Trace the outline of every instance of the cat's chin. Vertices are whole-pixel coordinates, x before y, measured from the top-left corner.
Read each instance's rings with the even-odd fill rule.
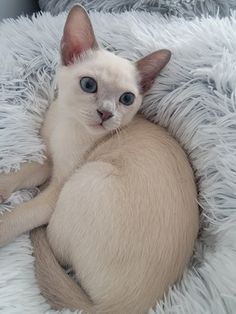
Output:
[[[101,124],[89,124],[91,125],[87,125],[87,130],[88,128],[89,133],[96,135],[100,135],[100,136],[104,135],[108,135],[106,134],[114,132],[117,128],[113,127],[115,128],[110,128]]]
[[[101,135],[109,133],[109,129],[108,131],[102,124],[90,124],[92,125],[88,125],[87,127],[90,133],[95,134]]]

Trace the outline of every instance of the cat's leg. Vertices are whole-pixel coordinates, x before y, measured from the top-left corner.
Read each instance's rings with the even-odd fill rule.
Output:
[[[15,208],[10,212],[4,212],[0,217],[0,247],[8,243],[13,240],[18,236],[23,233],[42,225],[47,224],[55,207],[56,202],[58,198],[60,192],[61,186],[55,182],[51,182],[46,189],[39,194],[33,199],[27,202],[21,204]]]
[[[19,171],[15,172],[11,172],[7,174],[0,174],[0,203],[9,198],[9,197],[14,191],[25,188],[30,188],[38,186],[42,184],[50,177],[51,171],[51,165],[50,160],[46,159],[43,164],[37,163],[39,162],[22,163]]]

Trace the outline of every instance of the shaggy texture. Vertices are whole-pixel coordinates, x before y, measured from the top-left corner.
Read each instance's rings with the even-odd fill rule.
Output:
[[[180,17],[184,17],[190,19],[196,16],[206,15],[204,16],[210,15],[214,16],[218,12],[221,17],[229,15],[230,9],[236,9],[236,0],[127,0],[58,0],[39,0],[39,3],[42,10],[48,11],[55,15],[66,10],[70,9],[74,4],[79,3],[86,7],[88,10],[92,10],[116,12],[122,12],[128,10],[137,10],[154,11],[159,12],[166,15],[174,15]]]
[[[156,49],[169,48],[173,53],[171,61],[156,82],[144,101],[142,111],[147,118],[168,128],[188,152],[194,168],[199,191],[199,202],[201,209],[201,234],[197,243],[193,260],[180,283],[176,284],[152,313],[163,314],[224,314],[235,313],[236,305],[236,193],[236,85],[236,13],[228,18],[204,18],[191,21],[175,18],[165,19],[157,13],[153,14],[142,12],[128,12],[121,15],[98,13],[91,14],[97,37],[100,44],[122,56],[134,60]],[[6,21],[0,25],[0,165],[2,170],[17,169],[20,162],[32,160],[43,161],[43,145],[38,134],[47,107],[53,96],[52,90],[54,85],[53,79],[58,59],[58,47],[66,14],[54,18],[47,13],[31,20],[26,18]],[[40,294],[34,277],[32,251],[28,235],[23,235],[14,242],[0,250],[0,314],[32,314],[53,313]],[[15,193],[11,198],[10,206],[32,195],[33,191]]]

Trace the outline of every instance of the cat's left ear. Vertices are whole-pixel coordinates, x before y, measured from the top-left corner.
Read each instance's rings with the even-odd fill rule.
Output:
[[[91,22],[87,12],[83,7],[79,5],[75,5],[71,10],[68,15],[65,25],[63,35],[61,42],[61,56],[63,65],[68,65],[73,63],[79,56],[85,52],[90,49],[97,49],[98,47]]]
[[[171,52],[170,51],[166,49],[162,49],[154,52],[144,57],[135,63],[138,70],[140,77],[140,90],[141,94],[143,94],[147,92],[151,87],[155,79],[163,68],[164,68],[169,61],[171,56]]]

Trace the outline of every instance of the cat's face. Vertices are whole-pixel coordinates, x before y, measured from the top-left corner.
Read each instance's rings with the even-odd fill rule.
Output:
[[[58,76],[59,98],[61,105],[67,114],[69,114],[83,125],[91,133],[100,134],[104,134],[122,127],[130,122],[139,109],[142,101],[142,96],[152,85],[156,77],[164,66],[167,64],[170,58],[170,52],[167,50],[162,50],[156,51],[133,63],[125,59],[99,48],[93,30],[91,22],[85,10],[80,6],[74,6],[70,12],[67,18],[61,43],[61,47],[62,65],[59,70]]]
[[[129,61],[104,50],[100,49],[99,50],[91,51],[86,54],[78,61],[71,65],[61,68],[59,76],[59,81],[61,97],[65,99],[69,110],[91,133],[106,133],[122,127],[130,122],[139,109],[142,101],[142,96],[139,89],[139,77],[136,67]]]

